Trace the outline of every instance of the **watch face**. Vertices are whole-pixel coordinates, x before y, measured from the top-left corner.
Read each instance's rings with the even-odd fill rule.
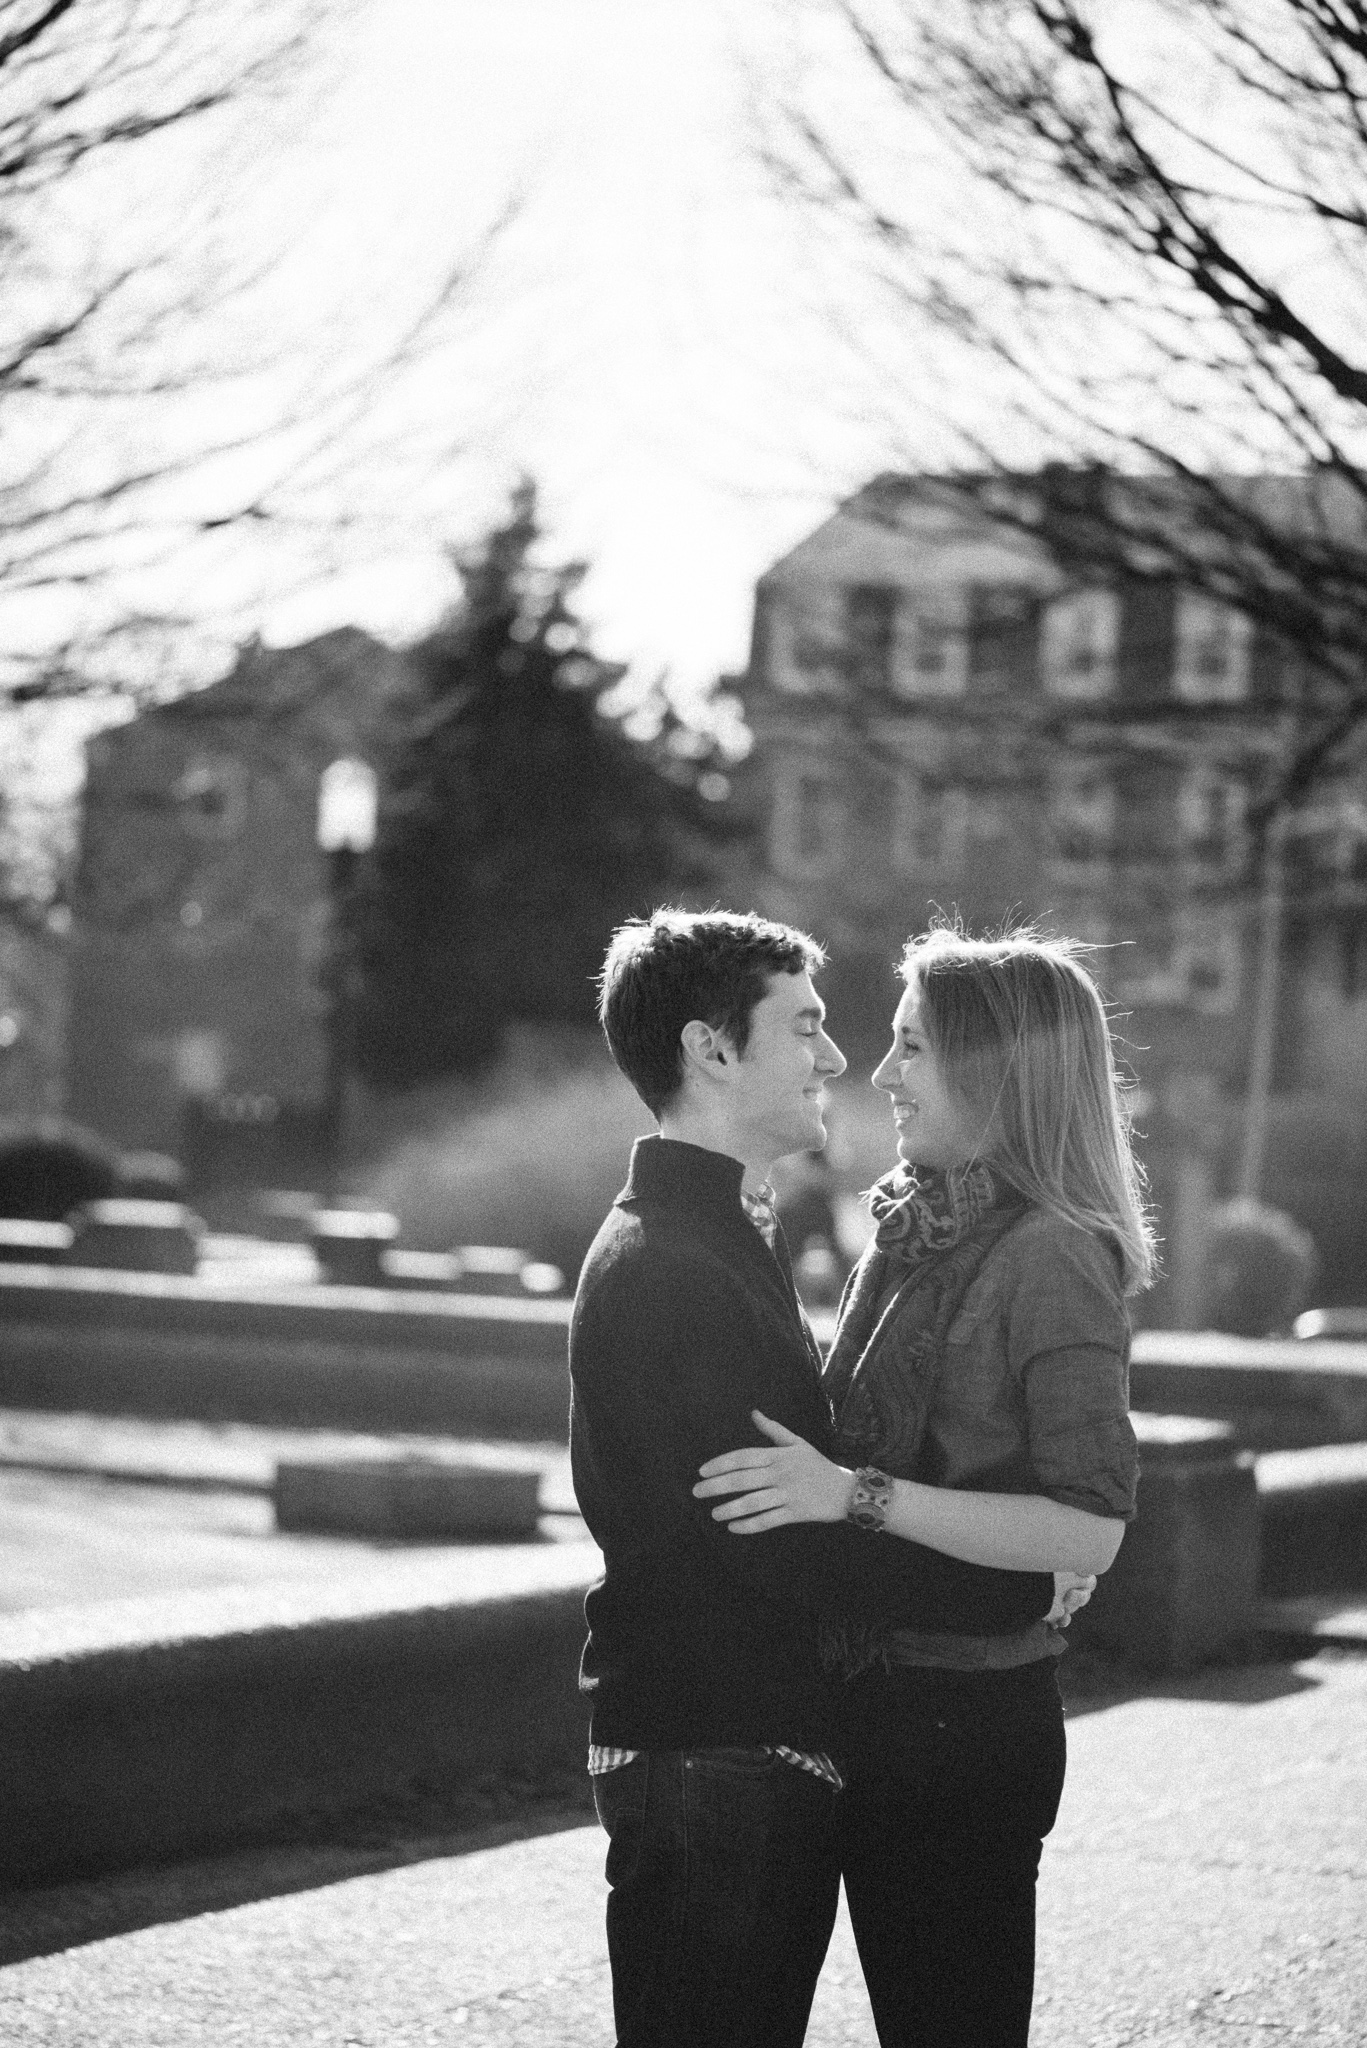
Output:
[[[862,1468],[856,1471],[854,1489],[847,1517],[858,1526],[867,1530],[877,1532],[884,1528],[886,1514],[891,1500],[892,1482],[887,1475],[872,1468]]]
[[[858,1473],[848,1518],[866,1530],[877,1531],[882,1528],[888,1502],[887,1484],[880,1475]]]

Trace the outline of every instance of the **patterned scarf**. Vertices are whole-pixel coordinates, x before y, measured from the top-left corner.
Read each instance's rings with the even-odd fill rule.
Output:
[[[927,1423],[944,1361],[947,1334],[987,1254],[1024,1212],[1026,1201],[979,1163],[941,1175],[900,1167],[870,1190],[869,1205],[877,1227],[874,1241],[850,1280],[823,1380],[837,1421],[837,1458],[845,1464],[875,1466],[897,1477],[917,1479]],[[823,1631],[823,1649],[829,1661],[851,1675],[871,1662],[884,1660],[886,1646],[877,1631],[857,1628]]]
[[[946,1335],[988,1251],[1023,1212],[1024,1199],[997,1183],[985,1164],[934,1175],[900,1168],[879,1182],[869,1195],[870,1209],[877,1225],[874,1243],[853,1276],[824,1378],[836,1415],[840,1456],[847,1462],[874,1464],[898,1477],[914,1478],[930,1407],[943,1362]]]

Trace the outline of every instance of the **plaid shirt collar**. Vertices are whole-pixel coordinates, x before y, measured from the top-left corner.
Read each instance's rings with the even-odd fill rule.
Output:
[[[765,1180],[753,1191],[741,1190],[741,1205],[749,1219],[759,1231],[765,1242],[772,1251],[778,1222],[776,1203],[776,1192],[772,1185]]]

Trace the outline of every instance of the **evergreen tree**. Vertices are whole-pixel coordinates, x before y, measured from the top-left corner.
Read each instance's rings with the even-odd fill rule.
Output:
[[[585,565],[542,566],[535,556],[541,536],[533,484],[515,490],[508,519],[473,550],[452,554],[463,592],[454,613],[413,654],[417,700],[386,777],[377,843],[358,881],[348,916],[355,1064],[368,1081],[397,1087],[477,1068],[495,1054],[510,1020],[592,1021],[596,977],[612,927],[664,899],[707,884],[709,852],[737,829],[712,794],[720,789],[710,740],[685,728],[658,692],[646,710],[649,738],[635,737],[605,703],[626,672],[594,655],[573,604]]]

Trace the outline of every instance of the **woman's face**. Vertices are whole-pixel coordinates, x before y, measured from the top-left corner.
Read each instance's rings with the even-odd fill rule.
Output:
[[[975,1133],[959,1103],[951,1097],[938,1059],[922,1026],[919,993],[914,983],[907,988],[893,1019],[894,1044],[872,1077],[873,1085],[889,1094],[897,1131],[899,1159],[907,1165],[941,1171],[968,1163],[978,1150]]]

